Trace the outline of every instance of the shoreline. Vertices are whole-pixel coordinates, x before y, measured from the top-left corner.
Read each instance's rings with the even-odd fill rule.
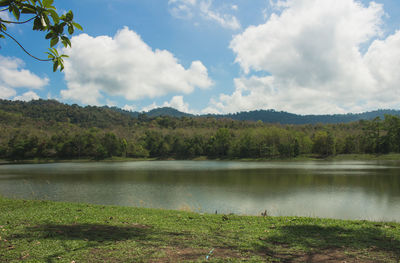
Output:
[[[294,161],[292,162],[301,161],[356,161],[400,161],[400,153],[391,153],[389,154],[341,154],[332,156],[322,157],[311,155],[303,155],[293,158],[208,158],[205,156],[201,156],[189,159],[181,159],[169,157],[170,158],[140,158],[118,157],[114,157],[98,160],[88,158],[74,159],[37,159],[15,160],[0,160],[0,165],[15,164],[35,164],[58,163],[75,163],[98,162],[125,162],[148,161],[227,161],[250,162],[263,162],[286,161]]]

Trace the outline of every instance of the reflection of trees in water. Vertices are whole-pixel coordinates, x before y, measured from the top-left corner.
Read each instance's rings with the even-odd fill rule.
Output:
[[[35,171],[35,176],[27,175],[30,171],[20,170],[21,174],[16,176],[12,180],[24,179],[35,185],[40,190],[41,186],[52,192],[59,191],[63,184],[72,184],[84,191],[84,184],[94,189],[98,184],[115,185],[125,188],[134,185],[157,185],[162,188],[163,186],[186,187],[213,187],[251,193],[261,195],[301,191],[305,189],[315,189],[322,190],[328,188],[346,189],[355,188],[360,191],[377,195],[383,195],[400,196],[400,176],[399,169],[361,169],[325,169],[322,164],[320,169],[287,169],[283,168],[261,169],[203,170],[147,170],[143,169],[139,170],[119,169],[118,165],[111,169],[101,170],[97,169],[93,170],[88,169],[76,170],[55,170],[56,173]],[[2,181],[7,179],[0,177]]]

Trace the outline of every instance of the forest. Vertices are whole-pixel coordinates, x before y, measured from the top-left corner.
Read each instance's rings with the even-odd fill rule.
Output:
[[[259,121],[241,121],[228,118],[202,117],[178,117],[164,116],[150,117],[145,114],[140,114],[135,117],[112,108],[88,106],[68,105],[52,100],[38,100],[30,102],[19,102],[0,100],[0,159],[13,160],[40,159],[94,159],[99,160],[111,157],[178,159],[190,159],[198,157],[225,159],[251,158],[272,159],[293,158],[303,154],[321,158],[338,154],[360,154],[364,153],[375,154],[400,153],[400,116],[387,115],[383,118],[376,117],[372,120],[361,120],[349,123],[327,124],[305,124],[301,125],[287,124],[272,124]]]

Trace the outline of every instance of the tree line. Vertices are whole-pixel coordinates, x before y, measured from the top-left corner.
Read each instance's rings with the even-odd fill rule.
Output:
[[[310,155],[321,157],[325,157],[337,154],[349,154],[358,153],[383,154],[393,152],[400,153],[400,118],[396,116],[386,115],[384,119],[364,120],[348,124],[286,125],[275,125],[256,122],[235,121],[227,119],[218,120],[211,118],[183,118],[162,117],[137,119],[131,123],[124,123],[106,129],[95,127],[88,128],[66,122],[32,120],[22,116],[10,113],[0,112],[0,158],[4,159],[17,160],[40,158],[63,159],[79,159],[83,158],[98,159],[113,157],[190,159],[201,156],[209,158],[264,158],[268,159],[283,158],[291,158],[301,155]]]

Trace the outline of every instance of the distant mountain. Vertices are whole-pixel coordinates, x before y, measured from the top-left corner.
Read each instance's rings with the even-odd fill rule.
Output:
[[[231,114],[214,114],[196,115],[185,113],[169,107],[164,107],[151,110],[152,111],[141,113],[146,115],[149,117],[168,116],[175,117],[212,117],[218,119],[230,119],[244,121],[261,121],[265,123],[295,124],[315,124],[319,123],[326,124],[347,123],[362,120],[370,120],[379,117],[383,119],[385,114],[392,115],[400,115],[400,110],[378,110],[369,112],[354,114],[351,113],[347,114],[321,115],[300,115],[282,111],[268,110],[261,110],[242,112]],[[132,116],[140,114],[137,112],[133,112]]]
[[[164,108],[159,108],[153,109],[145,113],[148,117],[166,116],[175,117],[179,117],[177,118],[184,117],[194,117],[196,116],[188,113],[186,113],[182,112],[170,107],[162,107]]]
[[[362,120],[370,120],[379,117],[383,119],[385,114],[392,115],[400,115],[400,110],[378,110],[369,112],[354,114],[351,113],[347,114],[321,115],[299,115],[291,113],[281,111],[269,110],[255,110],[257,111],[242,112],[233,114],[217,115],[207,115],[209,116],[213,116],[217,118],[230,118],[236,120],[258,121],[259,120],[268,123],[293,124],[315,124],[319,123],[328,124],[345,123],[357,121]]]
[[[160,116],[167,116],[179,118],[183,117],[204,118],[229,119],[244,121],[261,121],[267,123],[294,124],[312,124],[321,123],[326,124],[345,123],[363,120],[370,120],[379,117],[383,119],[385,114],[394,115],[400,115],[400,110],[378,110],[369,112],[354,114],[314,115],[299,115],[282,111],[268,110],[260,110],[230,114],[222,114],[216,115],[212,114],[202,115],[195,115],[182,112],[170,107],[157,108],[146,112],[129,112],[116,107],[102,106],[104,107],[90,106],[82,107],[76,104],[70,105],[59,102],[55,100],[34,100],[29,102],[2,100],[0,98],[0,119],[5,112],[31,118],[45,121],[68,122],[80,125],[86,127],[96,126],[97,127],[109,127],[115,125],[132,125],[139,118],[143,117],[152,118]]]

